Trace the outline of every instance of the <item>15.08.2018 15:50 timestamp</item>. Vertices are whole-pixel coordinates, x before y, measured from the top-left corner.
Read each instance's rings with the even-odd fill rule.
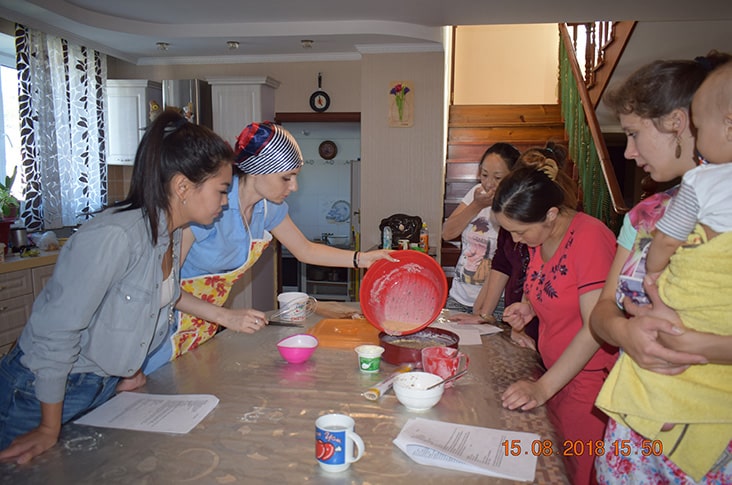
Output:
[[[642,440],[640,447],[636,448],[630,440],[617,440],[609,443],[609,451],[606,447],[606,443],[602,440],[589,441],[573,440],[567,440],[563,441],[561,450],[554,447],[552,440],[533,440],[529,449],[523,449],[521,440],[504,440],[502,444],[506,456],[532,455],[537,456],[550,456],[554,455],[569,456],[580,456],[584,455],[595,456],[602,456],[607,452],[611,452],[618,456],[640,455],[645,456],[659,456],[663,454],[663,443],[659,440]]]

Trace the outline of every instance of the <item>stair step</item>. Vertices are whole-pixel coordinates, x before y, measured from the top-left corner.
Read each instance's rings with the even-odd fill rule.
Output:
[[[534,143],[538,140],[547,140],[560,141],[566,139],[564,124],[557,124],[549,126],[516,126],[510,127],[504,126],[488,127],[456,128],[449,128],[448,133],[448,144],[460,142],[461,143],[484,143],[491,144],[497,142],[522,143]]]
[[[561,110],[559,104],[549,105],[451,105],[449,116],[449,126],[473,126],[516,125],[554,123],[561,123]]]

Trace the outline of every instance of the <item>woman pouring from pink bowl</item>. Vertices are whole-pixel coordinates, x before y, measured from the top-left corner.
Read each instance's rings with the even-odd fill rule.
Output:
[[[297,177],[303,165],[302,153],[294,137],[284,128],[271,122],[260,122],[247,125],[237,139],[235,148],[236,158],[228,205],[219,219],[209,226],[192,225],[183,233],[183,252],[185,259],[181,272],[183,295],[177,307],[177,326],[162,345],[150,357],[143,371],[148,374],[173,359],[205,342],[215,334],[220,325],[236,331],[252,333],[262,329],[267,323],[265,312],[252,308],[227,309],[221,306],[227,299],[233,284],[251,268],[275,237],[300,261],[321,266],[367,268],[378,259],[392,259],[387,249],[365,252],[346,250],[311,242],[297,227],[288,214],[287,196],[298,188]]]

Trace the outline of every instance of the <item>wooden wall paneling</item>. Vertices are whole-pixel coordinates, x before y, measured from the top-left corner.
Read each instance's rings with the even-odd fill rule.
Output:
[[[462,124],[469,126],[491,126],[499,124],[529,124],[552,123],[561,118],[561,111],[558,104],[554,105],[451,105],[450,110],[450,117],[449,122],[450,126],[458,126]]]
[[[448,144],[457,142],[464,143],[474,143],[478,141],[485,143],[490,144],[500,141],[512,143],[522,143],[535,142],[539,140],[547,140],[560,141],[566,138],[563,124],[557,125],[533,126],[523,126],[519,127],[513,126],[477,127],[449,127]]]

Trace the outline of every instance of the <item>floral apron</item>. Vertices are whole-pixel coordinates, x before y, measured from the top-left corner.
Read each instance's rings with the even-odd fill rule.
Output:
[[[266,230],[262,239],[253,239],[250,244],[249,257],[243,265],[236,269],[226,273],[204,275],[182,280],[181,284],[182,290],[187,292],[200,299],[221,306],[225,303],[235,282],[239,280],[250,267],[255,264],[272,240],[271,234]],[[177,330],[171,337],[172,347],[172,353],[171,360],[197,347],[214,336],[219,328],[218,324],[178,311]]]

